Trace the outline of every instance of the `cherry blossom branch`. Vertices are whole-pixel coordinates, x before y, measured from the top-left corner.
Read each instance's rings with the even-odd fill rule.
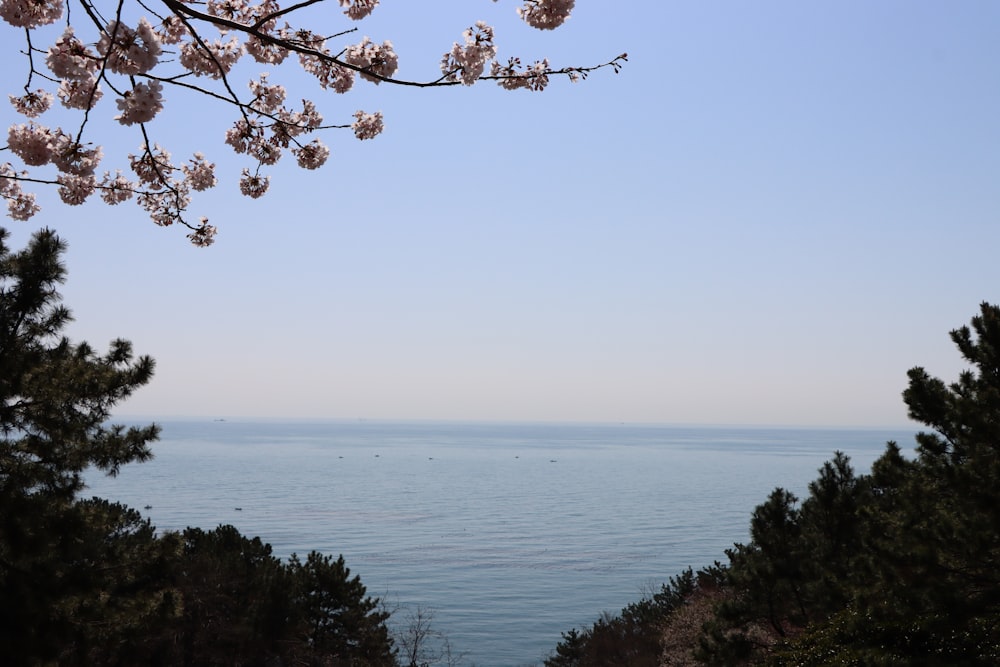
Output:
[[[355,111],[352,124],[327,124],[311,100],[303,99],[301,111],[287,107],[285,87],[270,81],[268,73],[248,82],[250,97],[238,94],[229,73],[244,54],[266,66],[276,66],[294,53],[303,69],[316,78],[320,88],[342,94],[351,90],[357,76],[372,83],[422,88],[466,85],[490,79],[505,89],[544,90],[552,76],[563,75],[576,82],[605,67],[618,73],[627,59],[626,53],[595,66],[552,68],[547,58],[524,66],[516,56],[500,64],[492,26],[480,22],[469,28],[442,58],[439,77],[421,82],[395,78],[399,61],[390,41],[378,45],[367,38],[334,52],[326,44],[358,29],[352,28],[329,34],[277,22],[324,0],[300,0],[282,9],[276,0],[261,0],[251,7],[250,0],[207,0],[202,11],[181,0],[162,0],[161,12],[149,6],[151,0],[116,0],[113,19],[104,18],[94,0],[77,0],[95,37],[89,43],[76,36],[67,7],[64,34],[47,50],[35,48],[36,29],[55,24],[63,15],[65,0],[0,0],[0,19],[24,30],[28,69],[23,95],[9,99],[28,122],[9,126],[6,150],[24,162],[25,170],[0,162],[0,196],[6,201],[10,217],[26,220],[39,210],[33,194],[22,191],[22,184],[54,185],[65,204],[79,205],[95,192],[109,205],[134,198],[158,226],[178,223],[192,231],[187,237],[199,247],[211,244],[217,230],[202,217],[197,225],[184,219],[193,193],[216,186],[215,166],[198,151],[187,163],[175,164],[168,152],[151,140],[147,125],[164,107],[162,91],[166,84],[236,108],[237,120],[225,133],[224,142],[239,154],[249,156],[253,168],[244,167],[238,185],[243,194],[256,199],[268,192],[269,178],[264,170],[290,151],[303,169],[319,169],[331,153],[315,135],[320,130],[351,128],[360,141],[374,138],[384,129],[381,112]],[[84,143],[92,111],[102,98],[102,84],[113,93],[119,114],[113,118],[123,126],[137,126],[143,142],[137,155],[127,155],[134,181],[127,179],[120,169],[97,178],[96,169],[103,157],[101,147]],[[544,30],[555,29],[568,18],[576,0],[525,0],[518,13],[529,26]],[[58,86],[58,100],[65,107],[82,113],[74,136],[36,122],[56,98],[45,89],[31,90],[35,78]],[[379,5],[379,0],[336,0],[349,20],[362,20]],[[156,27],[142,17],[133,26],[125,23],[133,5],[156,17]],[[39,177],[33,171],[49,166],[57,171],[55,178]],[[217,29],[221,38],[210,39],[203,31],[206,26]],[[183,69],[180,73],[165,73],[168,61]],[[35,53],[45,54],[45,72],[35,61]],[[165,45],[178,59],[161,60]],[[215,84],[193,83],[189,77],[204,77]]]

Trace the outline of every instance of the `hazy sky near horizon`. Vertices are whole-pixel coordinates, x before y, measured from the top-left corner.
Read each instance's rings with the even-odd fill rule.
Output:
[[[579,1],[570,22],[553,33],[538,33],[518,21],[511,1],[459,0],[406,3],[387,0],[345,45],[365,35],[394,41],[403,78],[434,79],[441,54],[478,18],[496,25],[500,57],[547,58],[556,66],[596,64],[628,51],[630,61],[619,75],[603,69],[577,85],[557,78],[544,93],[506,92],[487,82],[470,89],[401,89],[359,81],[346,97],[322,92],[293,65],[270,78],[288,82],[290,99],[313,98],[329,122],[349,122],[355,109],[384,111],[385,134],[363,144],[344,131],[325,137],[334,154],[324,169],[305,173],[288,155],[271,171],[271,192],[256,202],[240,196],[235,182],[244,163],[221,142],[234,114],[167,89],[165,110],[149,125],[153,138],[179,157],[200,150],[219,165],[220,185],[191,204],[221,229],[215,247],[197,250],[175,229],[159,229],[132,203],[113,208],[95,200],[72,210],[40,190],[43,211],[28,223],[4,220],[16,248],[39,226],[55,227],[70,245],[65,301],[77,317],[69,335],[101,347],[119,335],[158,360],[155,380],[120,407],[121,415],[237,417],[590,421],[725,424],[892,426],[908,423],[901,395],[909,368],[919,364],[950,381],[963,366],[946,333],[968,322],[982,301],[1000,302],[1000,4],[992,1],[765,2]],[[139,132],[123,128],[104,145],[107,166],[140,144]],[[21,62],[10,55],[1,79],[11,94],[23,84]],[[97,108],[105,123],[117,112],[110,97]],[[18,34],[5,24],[0,31],[6,43]],[[3,120],[21,122],[6,104]]]

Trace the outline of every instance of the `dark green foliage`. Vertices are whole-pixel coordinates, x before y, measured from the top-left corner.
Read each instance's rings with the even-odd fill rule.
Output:
[[[894,442],[889,444],[868,475],[856,477],[842,454],[824,465],[800,509],[780,490],[754,512],[751,544],[731,550],[730,585],[734,594],[720,609],[705,639],[702,657],[715,664],[770,658],[774,664],[994,665],[1000,655],[1000,309],[985,303],[971,325],[952,332],[951,337],[972,367],[949,385],[916,367],[909,372],[909,386],[903,395],[911,417],[934,429],[917,435],[916,458],[907,460]],[[765,621],[771,632],[750,641],[751,629]]]
[[[25,250],[13,253],[6,245],[7,232],[0,229],[0,655],[20,656],[24,663],[55,658],[63,645],[79,635],[96,603],[84,599],[114,577],[102,558],[142,528],[134,524],[138,518],[119,507],[75,504],[75,497],[82,487],[81,473],[90,466],[114,474],[124,464],[149,458],[148,443],[157,437],[158,427],[132,428],[105,425],[113,406],[150,380],[154,362],[146,356],[133,360],[130,344],[120,340],[112,343],[107,355],[98,355],[86,344],[73,345],[59,333],[71,319],[56,290],[66,275],[59,257],[65,246],[51,231],[37,232]],[[96,539],[90,532],[94,521],[106,523],[108,540]]]
[[[823,465],[802,503],[785,489],[777,489],[751,514],[751,541],[728,550],[729,568],[717,569],[719,592],[711,599],[714,606],[703,625],[696,656],[704,663],[718,665],[767,664],[777,666],[861,665],[874,666],[1000,665],[1000,308],[984,303],[970,325],[950,334],[970,368],[949,385],[918,367],[908,372],[909,385],[903,395],[911,417],[933,429],[916,435],[916,458],[908,459],[892,441],[867,475],[857,476],[842,452]],[[618,617],[604,619],[586,632],[565,635],[548,667],[642,663],[640,658],[624,653],[634,646],[656,655],[650,637],[659,630],[683,634],[688,631],[677,606],[665,615],[665,626],[649,622],[656,607],[646,599]],[[677,661],[662,664],[689,664],[688,655],[671,649],[686,646],[684,635],[663,641]]]
[[[678,576],[673,577],[654,594],[624,608],[619,615],[605,614],[589,628],[581,632],[574,629],[562,635],[563,639],[556,647],[555,654],[545,661],[545,667],[598,667],[613,665],[633,667],[658,666],[662,649],[662,627],[667,618],[701,588],[714,586],[717,582],[719,570],[710,568],[695,574],[690,568]]]
[[[379,601],[368,597],[359,577],[352,578],[342,556],[334,559],[314,551],[309,553],[304,563],[293,555],[289,563],[292,585],[294,607],[300,624],[305,633],[305,643],[311,656],[337,656],[336,665],[376,666],[393,664],[394,656],[385,623],[390,614],[379,610]]]
[[[311,553],[305,561],[280,562],[259,538],[247,539],[231,526],[159,535],[137,511],[99,499],[79,500],[83,473],[89,469],[115,474],[123,464],[147,460],[158,427],[128,428],[106,425],[112,407],[151,379],[154,363],[147,356],[133,360],[130,344],[118,339],[102,357],[85,344],[72,344],[59,334],[71,318],[56,289],[66,276],[60,258],[65,246],[52,232],[37,232],[24,252],[11,252],[4,243],[8,233],[0,229],[0,663],[7,665],[141,665],[186,666],[321,665],[325,667],[391,667],[395,656],[378,600],[369,598],[359,578],[351,576],[343,561]]]

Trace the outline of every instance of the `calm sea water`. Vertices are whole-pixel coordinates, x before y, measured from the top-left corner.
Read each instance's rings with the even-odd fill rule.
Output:
[[[857,471],[865,473],[890,439],[910,450],[913,431],[587,425],[350,422],[264,423],[208,421],[166,422],[152,462],[128,467],[116,478],[89,476],[90,493],[140,508],[160,530],[232,524],[247,536],[261,536],[280,557],[312,550],[342,555],[372,593],[399,607],[398,620],[419,607],[432,613],[434,629],[445,634],[464,665],[503,667],[540,664],[559,642],[561,631],[590,625],[602,611],[615,612],[689,566],[696,568],[724,559],[723,549],[748,538],[749,513],[777,485],[802,495],[820,467],[838,449],[850,455]]]

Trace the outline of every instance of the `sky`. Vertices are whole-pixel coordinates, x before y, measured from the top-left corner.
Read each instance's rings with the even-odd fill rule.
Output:
[[[505,91],[490,83],[445,89],[412,89],[359,82],[343,97],[320,89],[293,65],[271,73],[293,99],[312,98],[328,122],[349,123],[354,110],[383,111],[387,130],[373,141],[358,142],[347,130],[327,134],[332,159],[315,173],[298,169],[289,155],[271,170],[271,189],[258,201],[240,196],[236,184],[245,162],[222,143],[234,110],[179,91],[166,90],[164,109],[149,126],[150,136],[178,157],[201,151],[217,164],[221,184],[192,202],[192,217],[206,215],[220,230],[215,246],[195,249],[179,229],[155,227],[134,204],[64,206],[52,191],[36,190],[44,209],[28,223],[2,219],[17,248],[39,227],[55,228],[68,243],[65,301],[77,317],[67,333],[100,348],[120,336],[157,360],[156,378],[118,408],[117,414],[160,417],[395,419],[890,427],[909,424],[901,397],[909,367],[920,366],[949,381],[964,367],[947,333],[969,321],[982,301],[1000,303],[1000,4],[989,1],[700,2],[580,0],[569,22],[555,32],[537,32],[519,21],[510,0],[429,0],[419,3],[386,1],[343,42],[391,39],[400,58],[399,78],[436,79],[441,56],[476,19],[494,24],[501,57],[548,58],[554,66],[599,64],[627,51],[629,61],[619,74],[604,69],[577,83],[554,79],[545,92]],[[142,142],[137,130],[114,123],[115,107],[109,96],[93,115],[91,141],[105,145],[105,167],[114,168]],[[10,94],[23,86],[25,64],[9,47],[1,80]],[[332,5],[315,13],[329,33],[350,26]],[[3,44],[17,44],[18,32],[2,24]],[[43,121],[73,127],[55,111]],[[23,122],[5,105],[2,120]],[[243,81],[264,70],[251,63]]]

